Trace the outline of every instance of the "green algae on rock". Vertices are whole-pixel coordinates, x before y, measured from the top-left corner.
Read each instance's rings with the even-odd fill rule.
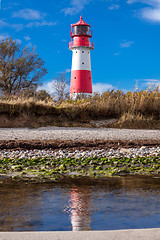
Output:
[[[25,159],[11,159],[5,158],[0,160],[0,175],[7,176],[15,180],[36,181],[34,180],[45,181],[58,181],[66,177],[99,177],[117,176],[128,175],[156,175],[160,174],[160,156],[156,156],[154,157],[124,158],[126,157],[120,158],[78,158],[80,159],[72,158],[61,159],[47,158]]]

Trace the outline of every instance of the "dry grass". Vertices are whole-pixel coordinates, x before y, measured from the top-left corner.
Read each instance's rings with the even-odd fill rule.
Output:
[[[61,106],[68,108],[83,114],[84,116],[89,117],[92,119],[115,118],[119,118],[123,116],[124,114],[131,115],[135,115],[139,116],[141,115],[145,117],[152,117],[156,119],[159,119],[160,115],[160,94],[157,90],[151,91],[127,92],[126,94],[118,90],[119,91],[105,92],[101,95],[103,96],[97,95],[93,96],[92,98],[84,99],[77,100],[76,102],[72,101],[67,101],[62,103]]]
[[[1,113],[18,114],[24,112],[28,112],[37,114],[42,115],[48,114],[51,112],[57,111],[56,110],[55,104],[53,100],[49,99],[45,101],[37,100],[34,98],[33,97],[31,98],[17,97],[19,98],[4,99],[0,99],[0,115]]]
[[[65,121],[82,122],[90,122],[90,120],[101,120],[105,119],[114,118],[118,119],[117,123],[112,124],[115,127],[128,127],[141,128],[146,127],[151,129],[153,124],[153,128],[160,128],[160,93],[157,89],[151,91],[147,90],[143,91],[131,92],[124,93],[121,91],[104,92],[101,96],[96,93],[92,98],[84,99],[79,99],[75,101],[70,100],[64,101],[56,105],[52,98],[45,101],[39,101],[34,98],[13,98],[9,100],[0,99],[0,114],[17,115],[26,112],[36,115],[46,115],[54,117],[55,116],[61,119],[61,122]]]

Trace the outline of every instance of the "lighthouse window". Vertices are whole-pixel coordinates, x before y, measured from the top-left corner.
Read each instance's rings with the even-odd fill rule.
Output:
[[[77,78],[75,77],[74,77],[75,79]]]
[[[76,52],[77,54],[77,51]]]
[[[84,40],[84,38],[81,39]]]
[[[81,52],[84,53],[84,51]]]
[[[84,62],[81,63],[84,64]]]
[[[75,26],[73,29],[74,36],[75,35],[89,35],[89,27],[87,26],[83,26],[79,25],[81,26]]]

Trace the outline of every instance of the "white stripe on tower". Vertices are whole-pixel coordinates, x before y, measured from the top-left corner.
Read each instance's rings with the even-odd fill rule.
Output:
[[[91,71],[91,67],[90,54],[90,49],[86,47],[80,46],[72,50],[73,54],[72,55],[72,71],[77,70],[87,70]]]

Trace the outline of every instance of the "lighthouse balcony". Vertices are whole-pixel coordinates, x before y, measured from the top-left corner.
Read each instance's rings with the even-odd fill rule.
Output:
[[[93,50],[94,48],[94,43],[89,41],[90,42],[85,42],[81,43],[83,42],[80,43],[72,41],[69,43],[69,49],[73,50],[71,49],[82,46],[85,47],[89,48]]]

